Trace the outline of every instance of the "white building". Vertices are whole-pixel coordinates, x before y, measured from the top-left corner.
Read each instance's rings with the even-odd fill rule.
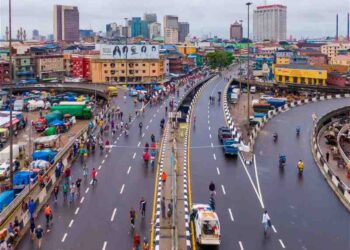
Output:
[[[254,10],[253,19],[253,40],[258,41],[268,40],[275,41],[281,41],[286,40],[287,34],[287,7],[279,4],[270,5],[258,6],[256,10]]]
[[[161,24],[156,22],[149,24],[150,38],[153,39],[153,38],[161,36]]]
[[[322,45],[321,48],[321,53],[322,53],[328,56],[329,59],[331,59],[338,55],[338,52],[339,50],[350,49],[350,43],[327,43],[329,44]]]
[[[164,19],[163,23],[164,27],[164,43],[167,44],[177,44],[179,41],[179,26],[178,17],[176,16],[167,15],[163,17],[165,18]]]

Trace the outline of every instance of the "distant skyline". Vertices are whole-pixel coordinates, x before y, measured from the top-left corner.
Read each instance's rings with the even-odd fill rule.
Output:
[[[80,17],[80,29],[88,29],[92,28],[95,31],[105,31],[105,24],[115,22],[119,24],[125,24],[124,18],[136,16],[142,17],[144,12],[157,14],[158,20],[162,20],[164,15],[177,15],[180,21],[185,21],[190,23],[191,36],[215,35],[225,38],[229,38],[229,29],[231,24],[238,20],[243,20],[244,36],[247,36],[247,10],[245,4],[246,1],[222,0],[151,0],[147,1],[139,0],[126,1],[118,0],[104,0],[100,1],[92,0],[47,0],[43,1],[35,0],[12,0],[13,12],[13,38],[16,34],[16,30],[22,27],[27,31],[27,34],[31,34],[33,29],[38,29],[41,35],[53,34],[53,4],[72,5],[79,7]],[[306,0],[302,1],[288,0],[283,0],[277,1],[271,0],[267,0],[267,4],[282,4],[287,6],[287,39],[291,35],[295,38],[335,36],[335,24],[336,14],[339,13],[339,33],[342,37],[346,35],[346,30],[347,12],[350,11],[350,0],[337,0],[333,1],[321,0]],[[0,28],[1,38],[5,33],[5,28],[8,24],[8,0],[0,0]],[[251,12],[251,17],[256,6],[263,5],[264,1],[260,0],[258,1],[252,1]],[[251,19],[251,25],[253,25],[252,18]]]

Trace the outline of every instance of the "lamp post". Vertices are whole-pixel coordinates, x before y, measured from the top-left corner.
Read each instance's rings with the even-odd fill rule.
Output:
[[[250,56],[249,41],[250,43],[249,36],[250,38],[249,34],[250,18],[250,6],[252,3],[253,2],[248,2],[246,3],[247,7],[248,16],[247,25],[247,55],[248,59],[247,72],[247,119],[249,123],[250,113],[250,83],[249,85],[250,77]]]
[[[239,87],[241,92],[242,90],[241,84],[242,78],[242,74],[241,59],[241,47],[239,50]],[[242,26],[243,20],[239,20],[239,21],[241,25],[242,28]],[[242,38],[243,38],[243,34],[242,34]],[[243,33],[244,32],[240,32],[242,33]]]
[[[9,0],[9,8],[8,10],[9,18],[9,65],[10,79],[9,84],[10,82],[9,95],[10,106],[9,104],[10,112],[10,125],[9,129],[10,135],[10,156],[9,154],[10,162],[10,186],[12,190],[13,182],[13,132],[12,113],[13,108],[12,101],[12,91],[13,93],[12,87],[13,89],[12,82],[12,67],[12,36],[12,19],[11,14],[12,16],[11,4],[11,0]]]
[[[128,68],[127,55],[127,51],[126,49],[125,58],[126,71],[125,78],[125,84],[127,85]],[[126,47],[128,44],[128,40],[127,42],[128,36],[128,18],[123,18],[125,19],[126,27],[125,42]]]

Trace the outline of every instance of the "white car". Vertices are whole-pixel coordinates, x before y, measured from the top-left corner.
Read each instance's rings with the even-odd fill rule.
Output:
[[[198,244],[203,245],[220,245],[221,239],[220,228],[220,224],[219,219],[215,211],[212,210],[209,205],[205,204],[193,204],[192,209],[191,218],[194,222],[195,232],[195,237]]]
[[[273,98],[273,96],[269,95],[262,95],[261,97],[260,95],[260,100],[267,100]]]
[[[8,162],[5,162],[1,164],[0,167],[0,177],[5,178],[7,178],[10,174],[10,166]]]

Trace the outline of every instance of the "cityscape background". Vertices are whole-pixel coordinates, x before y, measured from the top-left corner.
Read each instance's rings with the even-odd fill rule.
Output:
[[[217,36],[225,38],[229,38],[229,25],[234,23],[237,20],[243,20],[243,26],[246,31],[246,9],[243,1],[221,0],[193,0],[189,1],[181,0],[171,0],[167,1],[153,0],[147,1],[135,0],[128,2],[117,0],[106,0],[97,2],[90,0],[63,0],[59,1],[55,0],[47,0],[42,2],[35,0],[24,0],[19,4],[19,0],[13,0],[13,31],[23,27],[28,33],[35,29],[39,30],[42,35],[53,34],[53,8],[53,4],[72,5],[79,7],[80,17],[80,29],[91,29],[95,31],[105,31],[105,24],[115,22],[119,24],[124,24],[124,17],[142,17],[143,13],[148,12],[157,14],[159,22],[163,25],[163,16],[168,15],[176,15],[182,20],[189,22],[191,26],[191,35],[202,37],[210,37]],[[267,4],[280,4],[288,6],[287,23],[288,21],[287,37],[304,38],[331,36],[335,35],[335,17],[338,12],[339,16],[339,35],[346,35],[346,18],[347,12],[350,8],[350,3],[348,0],[326,1],[313,0],[303,1],[279,0],[281,1],[267,0]],[[8,20],[7,11],[8,1],[0,0],[0,37],[4,38],[5,31]],[[253,1],[252,9],[260,5],[264,5],[265,0]],[[252,35],[253,29],[250,30]]]

